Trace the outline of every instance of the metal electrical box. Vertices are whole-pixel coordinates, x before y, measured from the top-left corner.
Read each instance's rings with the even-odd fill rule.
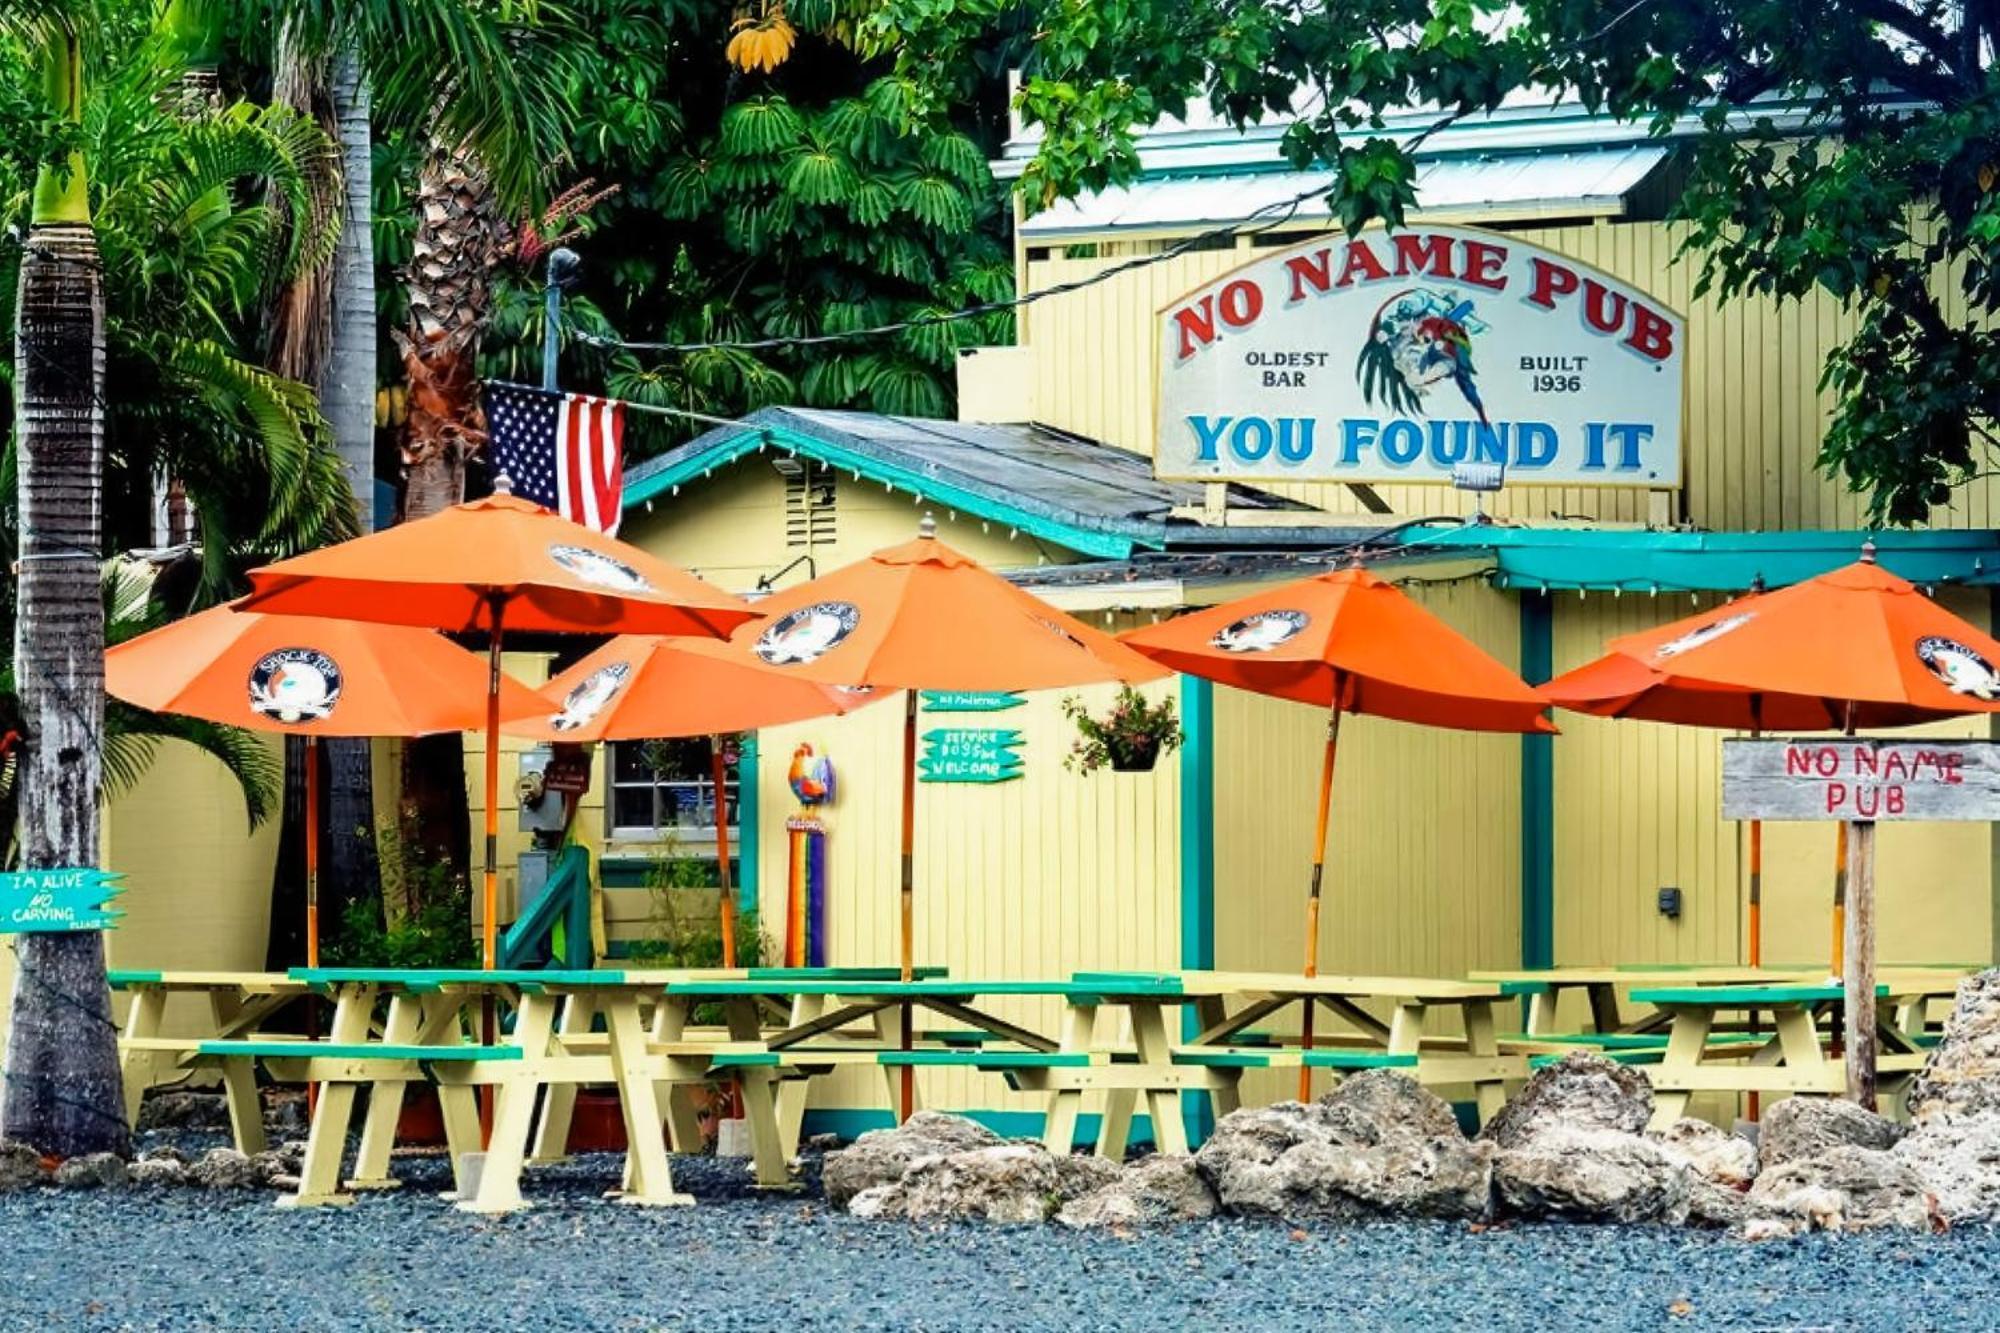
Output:
[[[517,800],[517,827],[525,832],[560,832],[564,829],[566,813],[563,793],[548,784],[549,770],[554,758],[554,746],[541,744],[519,753],[515,792]]]

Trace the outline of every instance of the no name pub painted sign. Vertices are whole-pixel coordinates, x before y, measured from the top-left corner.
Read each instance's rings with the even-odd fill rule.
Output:
[[[1322,237],[1260,257],[1170,303],[1158,314],[1158,476],[1173,479],[1424,483],[1447,484],[1460,463],[1504,463],[1507,483],[1673,488],[1680,486],[1685,320],[1645,291],[1556,253],[1497,232],[1420,225],[1403,231]]]
[[[107,907],[110,900],[123,892],[121,874],[94,868],[55,868],[0,873],[0,934],[71,932],[112,928],[124,913]]]
[[[2000,821],[2000,744],[1978,741],[1837,738],[1729,739],[1723,745],[1723,813],[1725,818],[1788,821]]]
[[[921,759],[921,780],[928,783],[998,783],[1018,779],[1022,773],[1022,760],[1017,750],[1023,734],[1017,729],[966,728],[937,728],[924,732],[925,750]]]

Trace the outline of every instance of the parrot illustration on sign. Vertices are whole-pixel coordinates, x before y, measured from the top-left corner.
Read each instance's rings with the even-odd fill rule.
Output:
[[[1484,425],[1491,424],[1475,382],[1472,352],[1473,337],[1488,327],[1473,315],[1473,303],[1443,291],[1411,289],[1391,297],[1376,312],[1357,361],[1356,372],[1365,400],[1373,406],[1378,395],[1389,409],[1410,417],[1424,413],[1424,398],[1433,384],[1450,381]]]

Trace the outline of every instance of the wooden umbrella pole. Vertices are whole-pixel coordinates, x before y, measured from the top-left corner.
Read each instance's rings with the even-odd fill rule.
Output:
[[[304,799],[305,913],[305,945],[307,966],[317,968],[320,961],[320,933],[318,891],[319,818],[317,737],[308,734],[304,740]],[[306,1018],[308,1039],[318,1037],[318,1006],[316,997],[308,997]],[[310,1081],[306,1087],[309,1115],[316,1108],[318,1084]]]
[[[1341,715],[1340,697],[1341,679],[1336,672],[1333,703],[1330,708],[1324,749],[1306,914],[1305,976],[1318,975],[1319,933],[1325,853],[1328,836],[1338,733]],[[1314,1043],[1314,1002],[1309,996],[1304,1003],[1301,1037],[1302,1048],[1310,1050]],[[1311,1069],[1302,1062],[1298,1079],[1298,1098],[1302,1103],[1311,1099]]]
[[[900,846],[900,976],[905,983],[913,979],[913,942],[914,842],[918,692],[907,689],[903,737],[902,796]],[[899,1124],[907,1120],[914,1110],[914,1067],[907,1064],[900,1070]],[[913,1006],[906,999],[901,1012],[901,1048],[906,1051],[912,1049]]]
[[[733,968],[737,965],[736,908],[730,860],[730,845],[727,821],[726,768],[721,735],[711,735],[711,774],[713,787],[720,900],[719,907],[723,967]]]
[[[1875,988],[1874,864],[1875,824],[1872,820],[1841,825],[1848,834],[1849,868],[1844,967],[1845,1013],[1844,1021],[1846,1088],[1849,1099],[1866,1109],[1876,1109],[1877,1026],[1878,1022]]]
[[[505,601],[497,592],[488,596],[490,626],[484,767],[484,862],[482,904],[482,958],[485,971],[497,969],[497,864],[500,721],[500,694],[502,675],[502,635]],[[494,1088],[490,1083],[481,1088],[481,1139],[483,1148],[490,1139],[494,1104]],[[494,1000],[490,992],[482,1000],[482,1041],[491,1046],[497,1034]]]
[[[1761,966],[1762,854],[1763,846],[1762,820],[1752,820],[1749,824],[1748,948],[1748,963],[1752,968]],[[1750,702],[1752,716],[1751,739],[1761,739],[1761,717],[1760,696],[1752,695]]]

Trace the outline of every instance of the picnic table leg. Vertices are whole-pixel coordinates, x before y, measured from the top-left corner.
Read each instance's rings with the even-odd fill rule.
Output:
[[[543,1085],[542,1064],[549,1057],[558,997],[526,990],[518,998],[512,1042],[522,1052],[518,1064],[498,1079],[491,1130],[475,1199],[456,1204],[462,1210],[489,1214],[516,1211],[527,1207],[518,1186],[525,1161],[537,1094]]]
[[[878,1040],[888,1049],[909,1049],[903,1037],[913,1015],[910,1006],[888,1005],[876,1010],[872,1018]],[[904,1108],[905,1088],[900,1069],[884,1066],[882,1071],[891,1111],[901,1123],[900,1108]],[[907,1110],[911,1115],[923,1108],[920,1087],[912,1077],[908,1082]]]
[[[254,1060],[247,1057],[228,1057],[221,1061],[221,1074],[235,1145],[239,1151],[251,1156],[265,1151],[268,1145],[264,1124],[261,1101],[256,1088]],[[233,999],[212,989],[207,996],[213,1028],[220,1032],[233,1016]]]
[[[1465,1003],[1463,1010],[1467,1051],[1468,1056],[1499,1057],[1496,1024],[1491,1001],[1473,1000]],[[1504,1083],[1498,1080],[1485,1079],[1475,1082],[1475,1098],[1479,1121],[1482,1126],[1500,1111],[1506,1100]]]
[[[388,1166],[407,1085],[406,1081],[383,1079],[372,1084],[353,1176],[346,1184],[350,1190],[375,1190],[399,1188],[402,1183],[389,1175]],[[416,995],[401,993],[392,995],[382,1038],[386,1044],[407,1045],[418,1043],[422,1030],[420,1002]]]
[[[1066,1155],[1073,1150],[1083,1095],[1082,1089],[1059,1088],[1051,1094],[1045,1121],[1044,1145],[1050,1153]],[[1072,1002],[1065,1010],[1059,1048],[1065,1053],[1088,1052],[1093,1048],[1097,1011],[1096,1005]]]
[[[775,1091],[781,1150],[788,1161],[797,1156],[802,1135],[803,1116],[809,1096],[810,1079],[801,1078],[781,1081]],[[819,1017],[824,1011],[823,997],[801,995],[792,998],[787,1026],[797,1026]]]
[[[358,1085],[350,1081],[324,1083],[312,1117],[297,1193],[278,1199],[281,1208],[351,1203],[354,1196],[341,1190],[341,1168]],[[367,1041],[376,988],[355,984],[340,989],[329,1029],[329,1040],[336,1044],[355,1044]]]
[[[1224,1080],[1222,1084],[1209,1090],[1213,1116],[1218,1120],[1241,1107],[1240,1079],[1239,1075]],[[1208,996],[1196,1001],[1196,1013],[1201,1031],[1215,1030],[1228,1019],[1226,1005],[1220,996]]]
[[[610,1056],[628,1139],[627,1186],[619,1201],[637,1205],[692,1205],[694,1198],[674,1191],[666,1148],[663,1117],[647,1056],[647,1034],[639,1019],[636,996],[617,995],[606,998],[605,1013],[610,1045]]]
[[[1594,1031],[1603,1034],[1620,1032],[1622,1022],[1615,985],[1594,982],[1586,988]]]
[[[1827,1059],[1820,1042],[1815,1018],[1802,1006],[1791,1006],[1776,1011],[1773,1016],[1777,1041],[1784,1065],[1807,1069]]]
[[[563,1083],[549,1086],[544,1093],[528,1164],[533,1165],[551,1165],[567,1161],[569,1156],[567,1147],[578,1089],[576,1084]],[[557,1030],[560,1039],[590,1034],[597,1009],[595,996],[587,991],[578,991],[565,997]]]
[[[1702,1064],[1714,1018],[1713,1010],[1697,1006],[1679,1006],[1672,1009],[1672,1024],[1660,1067],[1661,1083],[1668,1083],[1675,1072],[1693,1070]],[[1684,1117],[1692,1094],[1688,1089],[1656,1088],[1651,1128],[1664,1128]]]
[[[128,1126],[136,1126],[144,1094],[151,1085],[156,1068],[154,1052],[131,1049],[128,1045],[120,1054],[121,1077]],[[136,990],[132,996],[123,1037],[130,1039],[152,1039],[158,1037],[165,1008],[166,995],[163,989],[147,987]]]
[[[699,1120],[688,1085],[681,1083],[663,1083],[658,1085],[656,1095],[663,1097],[670,1146],[674,1152],[698,1155],[704,1150]],[[651,1028],[653,1039],[663,1042],[677,1041],[682,1038],[691,1015],[691,1004],[666,996],[655,1006]]]
[[[1527,999],[1527,1011],[1524,1027],[1526,1036],[1544,1036],[1559,1031],[1558,1018],[1560,988],[1553,983],[1544,983],[1543,988],[1530,994]]]
[[[1172,1046],[1162,1006],[1156,1003],[1134,1003],[1130,1007],[1134,1039],[1139,1064],[1144,1068],[1172,1069]],[[1146,1088],[1146,1098],[1151,1119],[1156,1152],[1184,1156],[1189,1152],[1185,1128],[1180,1112],[1178,1089],[1170,1087]]]
[[[744,1069],[737,1072],[751,1139],[753,1170],[758,1186],[764,1189],[796,1189],[787,1166],[788,1158],[783,1151],[774,1095],[775,1071],[766,1069]],[[755,999],[728,1001],[726,1012],[729,1034],[734,1041],[755,1042],[762,1039],[762,1024]]]

